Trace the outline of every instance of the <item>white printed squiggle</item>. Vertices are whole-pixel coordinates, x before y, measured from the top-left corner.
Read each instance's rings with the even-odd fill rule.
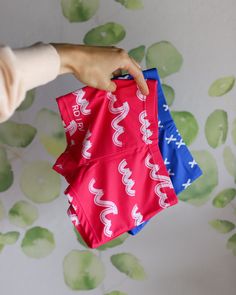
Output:
[[[143,111],[139,114],[139,120],[141,124],[142,124],[140,128],[140,132],[143,134],[142,138],[145,143],[147,144],[151,144],[152,142],[153,141],[149,139],[150,135],[151,137],[153,133],[150,129],[147,128],[151,125],[148,119],[144,118],[148,115],[147,114],[145,110]]]
[[[132,188],[135,183],[130,177],[132,174],[131,170],[129,168],[125,168],[125,167],[127,164],[126,160],[124,159],[119,163],[118,168],[118,170],[121,175],[122,173],[122,181],[125,186],[126,193],[130,196],[135,196],[135,190],[133,189]]]
[[[129,112],[130,107],[129,106],[128,102],[124,102],[122,106],[116,108],[115,109],[114,104],[117,100],[116,96],[114,95],[110,92],[107,93],[107,98],[110,100],[109,105],[109,111],[113,114],[120,114],[115,118],[113,119],[111,123],[112,127],[115,131],[112,137],[114,144],[121,147],[122,146],[122,142],[118,140],[118,138],[123,132],[124,134],[124,127],[118,125],[127,115]]]
[[[76,102],[79,106],[80,104],[80,109],[81,113],[85,115],[89,115],[91,113],[91,109],[86,109],[89,104],[89,103],[84,96],[86,92],[82,89],[80,89],[72,93],[76,96]]]
[[[82,156],[87,159],[90,159],[91,157],[91,153],[87,151],[92,147],[92,144],[90,140],[87,139],[91,136],[91,132],[88,130],[85,137],[83,142],[82,145]]]
[[[136,96],[142,101],[146,101],[146,96],[142,94],[139,88],[139,86],[136,92]]]
[[[143,216],[140,212],[136,212],[138,211],[138,207],[136,203],[132,209],[131,215],[132,217],[135,221],[135,226],[139,226],[142,222],[143,224]]]
[[[162,175],[157,174],[160,168],[158,165],[150,163],[151,156],[149,153],[145,159],[145,164],[147,168],[151,169],[150,173],[149,174],[151,179],[156,180],[161,182],[155,186],[155,192],[159,198],[159,204],[162,208],[166,208],[170,206],[170,204],[169,203],[165,203],[166,198],[167,200],[167,195],[161,191],[161,189],[166,187],[171,188],[173,188],[173,186],[169,177]]]
[[[73,195],[72,197],[69,193],[65,195],[67,196],[69,202],[75,211],[77,211],[77,207],[73,202]]]
[[[68,192],[66,195],[68,199],[68,200],[71,204],[73,200],[73,196],[71,196]]]
[[[65,127],[64,126],[65,132],[69,132],[70,136],[71,136],[76,132],[77,128],[77,124],[75,120],[71,120],[73,121],[70,121],[69,125]]]
[[[75,225],[78,226],[79,224],[79,220],[76,214],[70,214],[70,216],[69,214],[70,218]]]
[[[72,222],[75,226],[78,226],[80,223],[77,215],[70,210],[72,210],[70,206],[67,211],[68,215],[70,218]]]
[[[104,230],[104,235],[111,237],[113,233],[110,229],[112,224],[111,220],[107,219],[106,216],[106,215],[111,214],[118,214],[118,210],[117,207],[114,202],[110,201],[101,200],[101,198],[104,194],[103,190],[101,189],[94,188],[95,181],[94,177],[90,182],[88,187],[90,192],[91,193],[95,195],[94,199],[94,203],[99,206],[106,207],[108,207],[100,212],[100,219],[101,221],[104,225],[105,226],[103,232]]]

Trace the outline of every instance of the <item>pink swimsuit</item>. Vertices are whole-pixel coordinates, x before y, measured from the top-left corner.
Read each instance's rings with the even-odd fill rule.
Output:
[[[67,148],[59,157],[54,164],[53,169],[65,177],[69,185],[64,192],[67,196],[70,205],[67,212],[72,222],[90,248],[95,248],[134,228],[164,209],[177,203],[178,200],[162,158],[158,146],[157,86],[157,80],[147,80],[150,94],[146,96],[142,95],[134,80],[113,80],[117,86],[117,90],[113,93],[100,90],[88,86],[67,94],[56,99],[64,127],[67,140]]]

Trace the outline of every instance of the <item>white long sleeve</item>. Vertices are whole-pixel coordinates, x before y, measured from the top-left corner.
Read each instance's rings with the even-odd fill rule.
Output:
[[[24,48],[13,49],[6,45],[0,45],[0,123],[1,123],[9,119],[13,114],[15,110],[21,103],[24,99],[28,90],[47,83],[53,80],[58,76],[60,69],[60,58],[55,48],[50,44],[46,44],[39,42]]]

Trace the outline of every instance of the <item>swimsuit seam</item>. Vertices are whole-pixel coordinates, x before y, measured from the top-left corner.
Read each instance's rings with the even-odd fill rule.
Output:
[[[90,222],[85,211],[83,207],[82,202],[80,202],[79,197],[76,191],[73,187],[72,184],[70,186],[72,190],[75,194],[77,197],[77,201],[80,205],[81,209],[82,207],[83,212],[86,217],[86,221],[88,222],[89,226],[92,230],[94,234],[94,237],[96,237],[98,243],[99,241],[98,237],[97,235],[93,227],[92,227]]]

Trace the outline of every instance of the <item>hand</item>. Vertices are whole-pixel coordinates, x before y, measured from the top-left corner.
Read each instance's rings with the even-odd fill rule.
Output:
[[[141,68],[139,64],[127,54],[125,50],[113,46],[109,47],[80,45],[75,44],[57,43],[50,43],[56,48],[61,60],[60,74],[73,73],[78,80],[87,85],[100,89],[108,91],[115,91],[117,85],[110,79],[121,74],[121,70],[124,70],[131,74],[138,85],[143,95],[148,95],[149,92],[147,84],[143,76]]]

